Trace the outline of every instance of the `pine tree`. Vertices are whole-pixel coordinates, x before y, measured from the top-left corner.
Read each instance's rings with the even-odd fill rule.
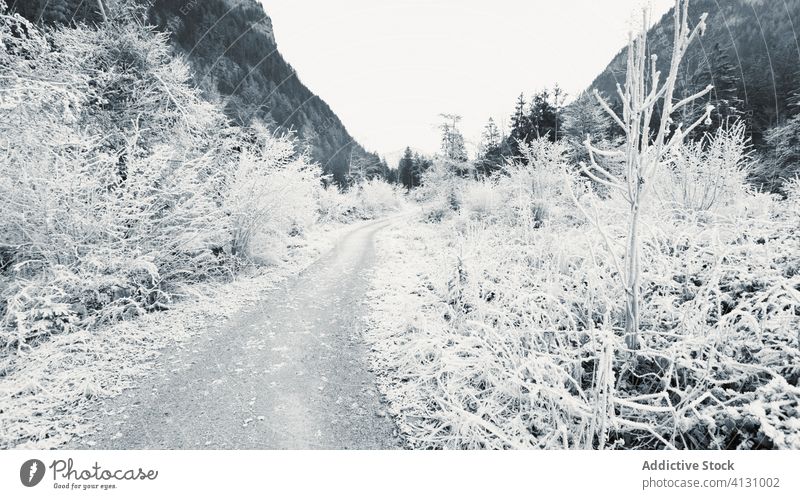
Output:
[[[91,21],[98,22],[107,19],[108,8],[103,0],[27,0],[23,2],[17,2],[16,8],[21,15],[36,23],[55,24],[68,24],[79,21]]]
[[[384,157],[381,157],[379,162],[380,166],[380,177],[390,183],[391,183],[390,178],[390,169],[386,160]]]
[[[399,172],[398,169],[390,167],[387,172],[386,177],[386,181],[390,184],[400,184]]]
[[[428,158],[415,153],[414,156],[412,172],[412,187],[419,187],[422,182],[422,175],[433,165],[432,161]]]
[[[712,70],[714,91],[712,93],[714,99],[711,104],[715,106],[712,117],[719,125],[740,119],[744,115],[745,105],[743,100],[739,98],[739,88],[740,78],[737,73],[735,65],[730,60],[729,53],[723,50],[716,43],[712,56]]]
[[[414,173],[415,159],[410,147],[406,147],[403,157],[400,160],[398,166],[398,170],[399,182],[406,188],[411,190],[414,186]]]
[[[702,66],[695,74],[688,88],[683,91],[688,95],[701,90],[709,84],[713,85],[714,89],[708,95],[707,99],[700,100],[686,110],[685,117],[686,121],[692,121],[704,113],[708,105],[714,106],[710,118],[702,124],[695,130],[690,138],[696,140],[700,139],[706,134],[715,130],[722,126],[730,125],[745,117],[745,104],[739,97],[739,86],[740,78],[735,67],[731,62],[728,52],[717,43],[711,52],[706,65]]]
[[[556,141],[561,139],[563,135],[563,124],[562,120],[563,120],[562,112],[564,103],[568,95],[562,90],[558,84],[555,84],[553,90],[553,100],[552,104],[554,109],[555,115],[554,123],[555,123],[552,140]]]
[[[773,191],[778,191],[785,181],[800,175],[800,114],[794,116],[781,125],[771,128],[765,135],[769,153],[763,165],[754,173],[754,180],[761,187]]]
[[[557,86],[554,94],[552,98],[549,90],[545,89],[535,94],[530,107],[529,119],[533,133],[533,138],[547,138],[552,141],[557,140],[558,116],[558,101],[563,95]]]
[[[499,147],[500,139],[500,132],[493,119],[490,117],[482,135],[482,146],[485,148]]]
[[[515,156],[519,154],[519,143],[527,143],[532,139],[531,126],[524,95],[522,92],[517,99],[514,113],[511,119],[511,129],[509,139],[511,153]]]
[[[493,119],[490,117],[483,132],[476,166],[479,172],[483,175],[489,175],[500,168],[502,164],[502,139],[500,132]]]
[[[566,141],[573,149],[576,161],[588,161],[588,155],[584,143],[588,138],[595,144],[602,148],[608,148],[612,125],[611,119],[594,97],[586,91],[578,96],[576,100],[567,107],[563,115],[562,133]]]
[[[458,124],[461,120],[461,116],[450,114],[442,114],[443,122],[440,128],[442,131],[442,137],[441,150],[444,158],[454,162],[464,162],[468,159],[463,136],[458,128]]]

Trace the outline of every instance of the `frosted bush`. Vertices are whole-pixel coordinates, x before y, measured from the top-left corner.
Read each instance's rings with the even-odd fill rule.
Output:
[[[357,200],[357,210],[361,218],[375,218],[387,213],[400,209],[403,203],[403,200],[399,188],[390,185],[385,181],[378,179],[373,179],[362,183],[357,188],[356,194]]]
[[[257,240],[262,249],[269,247],[274,250],[284,244],[287,237],[300,235],[316,221],[318,208],[310,200],[315,199],[317,191],[321,189],[318,167],[309,163],[304,156],[296,152],[294,142],[288,137],[280,137],[262,133],[257,146],[244,151],[228,183],[223,206],[232,219],[232,253],[250,259],[259,248],[253,243]]]
[[[719,210],[734,204],[748,193],[747,177],[749,173],[748,139],[746,138],[744,125],[740,123],[729,128],[721,128],[712,135],[708,135],[701,140],[684,144],[672,151],[665,166],[657,170],[654,182],[654,191],[662,206],[668,208],[693,211]]]
[[[521,158],[507,164],[503,168],[505,176],[501,178],[499,186],[505,193],[502,203],[510,220],[514,220],[519,224],[531,227],[540,227],[553,218],[558,218],[566,210],[571,211],[569,198],[565,184],[566,161],[568,150],[563,142],[551,142],[544,137],[527,144],[520,144]]]
[[[317,191],[317,203],[320,222],[324,223],[333,222],[346,222],[352,219],[356,212],[357,208],[357,201],[353,194],[342,192],[337,185],[330,185]]]
[[[0,34],[8,49],[0,57],[9,77],[0,80],[0,195],[0,270],[7,285],[0,289],[0,345],[15,344],[18,348],[57,332],[66,332],[169,307],[183,292],[182,284],[229,274],[241,257],[251,257],[255,250],[280,256],[291,236],[299,236],[318,219],[316,193],[320,188],[318,168],[296,152],[292,138],[271,136],[265,129],[240,130],[232,128],[219,108],[205,101],[188,83],[189,73],[186,64],[172,56],[165,36],[133,23],[110,23],[97,28],[82,27],[53,30],[46,39],[35,27],[16,17],[4,16]]]
[[[0,322],[3,331],[0,343],[21,343],[54,332],[67,332],[96,321],[124,317],[169,306],[176,291],[174,284],[222,272],[225,262],[213,254],[228,238],[218,195],[226,169],[218,158],[226,154],[228,129],[221,112],[203,101],[186,83],[189,74],[183,63],[171,57],[164,38],[138,26],[124,24],[96,30],[84,27],[57,30],[48,41],[30,24],[16,42],[16,48],[3,54],[9,77],[2,80],[1,130],[6,140],[0,146],[0,233],[11,285],[2,290],[5,313]],[[4,16],[1,31],[5,40],[19,19]]]
[[[316,197],[320,221],[348,222],[357,219],[375,219],[400,209],[405,205],[404,197],[399,188],[391,185],[380,179],[373,179],[353,185],[346,191],[341,191],[335,186],[330,186],[324,189],[320,189]]]
[[[397,419],[415,447],[433,448],[798,448],[792,429],[799,423],[800,303],[796,223],[782,217],[789,205],[779,205],[779,216],[738,218],[647,214],[643,224],[643,250],[650,264],[643,269],[642,343],[636,364],[629,361],[622,331],[624,327],[623,292],[617,281],[620,258],[608,251],[602,237],[610,237],[613,249],[625,244],[625,219],[598,197],[596,207],[603,216],[605,235],[569,224],[554,223],[554,230],[527,230],[499,217],[494,224],[450,219],[435,227],[408,227],[405,244],[413,248],[406,261],[391,268],[392,282],[404,283],[397,304],[390,300],[380,314],[388,314],[404,300],[415,300],[413,320],[399,329],[392,319],[378,327],[374,339],[387,392],[395,402]],[[424,243],[415,243],[409,235],[421,230]]]
[[[463,180],[456,175],[456,165],[452,162],[438,157],[433,163],[421,176],[421,185],[415,194],[417,199],[426,206],[427,217],[432,220],[440,220],[453,211],[458,211],[460,207],[459,193]]]
[[[785,182],[784,189],[786,193],[787,199],[791,207],[793,203],[795,207],[800,207],[800,177],[796,177]]]
[[[495,186],[489,181],[467,183],[460,194],[462,210],[477,218],[488,218],[495,214],[498,204],[499,197]]]

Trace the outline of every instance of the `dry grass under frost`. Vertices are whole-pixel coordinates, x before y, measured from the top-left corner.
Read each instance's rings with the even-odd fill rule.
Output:
[[[550,219],[543,225],[509,216],[514,204],[503,199],[502,179],[499,186],[487,185],[478,190],[480,200],[463,202],[461,211],[438,223],[411,222],[381,235],[378,246],[384,261],[375,277],[373,327],[369,335],[382,388],[391,402],[392,410],[412,446],[426,448],[786,448],[800,449],[800,222],[798,200],[779,201],[762,195],[741,196],[739,203],[714,212],[649,209],[644,219],[642,350],[629,352],[623,339],[624,313],[617,258],[608,251],[624,243],[624,205],[586,193],[579,197],[588,214],[601,213],[601,231],[574,212]],[[534,204],[533,218],[542,213]]]

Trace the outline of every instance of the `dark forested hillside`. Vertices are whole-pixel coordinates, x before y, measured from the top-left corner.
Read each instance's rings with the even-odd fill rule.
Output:
[[[338,117],[324,101],[303,85],[294,69],[286,62],[278,50],[270,19],[257,0],[208,0],[189,2],[182,0],[156,0],[151,8],[150,21],[171,33],[175,42],[187,55],[197,71],[197,82],[202,88],[217,92],[226,100],[225,111],[233,119],[246,125],[255,117],[262,118],[278,129],[293,129],[310,147],[313,158],[321,163],[326,173],[332,174],[339,183],[344,183],[347,179],[349,165],[353,156],[365,156],[365,152],[351,137]]]
[[[714,125],[731,115],[740,115],[746,118],[754,142],[758,147],[764,143],[767,130],[785,122],[800,110],[792,104],[792,97],[800,88],[798,73],[800,66],[800,43],[797,39],[794,26],[800,24],[800,1],[742,0],[696,0],[690,3],[689,11],[692,22],[696,22],[702,13],[708,12],[706,33],[689,50],[683,62],[683,76],[677,96],[701,89],[710,84],[716,87],[706,100],[717,108]],[[650,30],[650,50],[658,56],[659,65],[663,75],[670,60],[674,28],[671,10]],[[625,84],[626,49],[621,51],[595,80],[591,86],[614,99],[616,95],[616,83]],[[698,110],[705,106],[704,102],[694,107]]]
[[[7,2],[12,9],[18,12],[29,20],[36,23],[68,23],[78,21],[99,21],[102,17],[101,7],[105,11],[106,7],[105,0],[11,0]]]
[[[333,110],[302,83],[296,72],[279,52],[269,17],[258,0],[153,0],[139,3],[150,4],[149,21],[160,29],[168,32],[176,48],[186,56],[195,73],[195,83],[211,97],[220,96],[227,115],[238,124],[249,125],[255,119],[265,121],[274,131],[294,130],[302,142],[308,145],[313,159],[340,184],[351,183],[350,167],[352,163],[368,164],[376,177],[382,166],[378,156],[367,152],[354,140]],[[134,2],[62,0],[27,0],[9,4],[30,20],[41,23],[55,22],[64,23],[99,20],[99,8],[102,4],[111,17],[119,15],[123,6]]]

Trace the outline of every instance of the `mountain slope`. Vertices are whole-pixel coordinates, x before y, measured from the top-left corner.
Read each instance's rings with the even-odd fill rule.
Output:
[[[70,23],[74,21],[81,21],[98,22],[102,20],[102,15],[100,11],[100,6],[106,7],[104,1],[92,0],[88,1],[83,0],[6,0],[7,5],[29,20],[35,23]]]
[[[301,140],[308,144],[313,158],[321,164],[325,172],[342,184],[345,180],[351,156],[369,156],[347,131],[339,118],[323,100],[311,92],[300,80],[296,72],[284,59],[278,50],[270,18],[257,0],[207,0],[192,2],[181,0],[156,0],[150,10],[150,19],[153,24],[170,32],[175,43],[186,55],[196,69],[198,85],[223,97],[227,114],[236,121],[246,124],[256,117],[263,119],[279,130],[293,129]]]
[[[754,144],[760,145],[767,130],[783,122],[799,110],[792,106],[793,94],[799,90],[800,44],[795,33],[795,27],[800,28],[800,2],[767,0],[695,0],[690,5],[690,18],[695,22],[704,11],[708,13],[706,34],[691,46],[683,63],[683,79],[679,84],[678,95],[713,84],[716,90],[708,98],[713,105],[724,99],[737,101],[752,131]],[[650,51],[658,55],[659,65],[663,75],[669,63],[674,30],[671,10],[649,31]],[[616,83],[624,84],[627,49],[623,49],[590,86],[612,97],[616,95]]]
[[[239,124],[250,125],[254,120],[266,122],[270,129],[280,132],[293,130],[304,145],[308,146],[312,158],[341,185],[348,183],[351,162],[367,166],[372,176],[385,174],[383,165],[377,155],[365,151],[348,132],[343,124],[327,103],[308,89],[300,80],[296,72],[284,59],[278,49],[270,19],[258,0],[10,0],[9,7],[35,23],[51,24],[94,23],[102,22],[101,6],[110,19],[128,15],[149,5],[149,22],[159,29],[168,33],[177,50],[185,55],[195,74],[195,83],[211,98],[221,98],[226,114]]]

